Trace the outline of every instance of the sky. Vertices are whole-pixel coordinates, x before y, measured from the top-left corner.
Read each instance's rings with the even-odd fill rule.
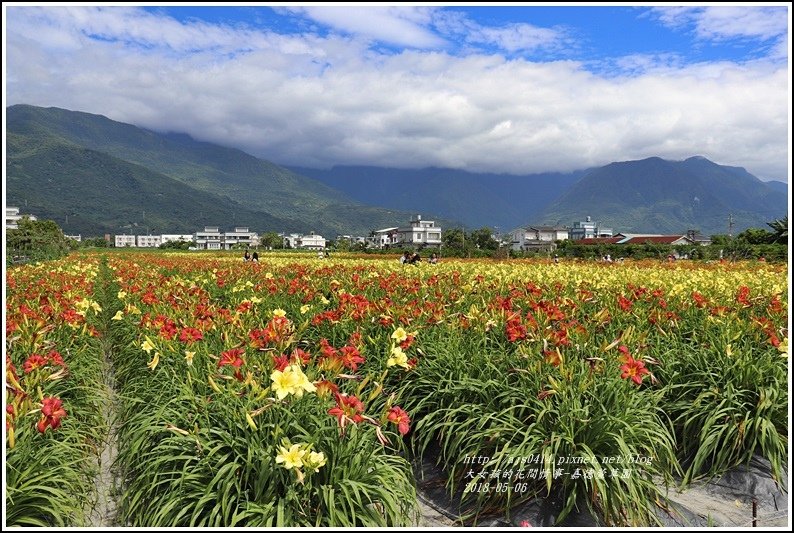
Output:
[[[177,5],[35,4],[3,3],[4,107],[20,103],[94,113],[156,131],[189,133],[194,138],[237,148],[279,164],[327,168],[336,165],[370,165],[405,168],[446,167],[471,171],[522,174],[552,171],[566,172],[621,161],[657,156],[675,161],[700,154],[720,164],[743,167],[761,179],[788,181],[791,131],[790,4],[678,4],[577,6],[572,4],[483,6],[356,4],[313,4]]]

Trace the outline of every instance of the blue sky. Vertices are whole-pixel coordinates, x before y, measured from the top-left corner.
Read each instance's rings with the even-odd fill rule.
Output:
[[[159,131],[181,131],[199,139],[234,146],[278,163],[322,167],[344,163],[416,168],[432,165],[478,171],[518,173],[573,170],[623,160],[657,156],[675,160],[701,154],[719,163],[742,166],[763,179],[787,180],[789,169],[790,100],[789,33],[791,16],[788,4],[652,6],[468,6],[394,5],[186,6],[58,6],[4,3],[6,104],[25,103],[91,112]]]

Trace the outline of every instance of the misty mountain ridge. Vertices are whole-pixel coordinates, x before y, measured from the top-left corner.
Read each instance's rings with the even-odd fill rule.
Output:
[[[68,232],[106,232],[144,222],[142,213],[157,232],[195,231],[205,224],[223,226],[246,225],[257,231],[315,231],[333,239],[337,234],[366,234],[375,229],[406,225],[412,214],[436,220],[442,228],[465,226],[469,228],[490,227],[505,233],[521,225],[554,224],[568,226],[588,216],[617,232],[680,233],[697,228],[705,235],[728,232],[728,216],[732,216],[734,233],[750,227],[766,227],[766,223],[787,214],[787,183],[760,181],[741,167],[721,166],[698,155],[679,162],[655,158],[611,163],[605,166],[568,173],[553,172],[521,175],[470,172],[444,168],[402,169],[367,166],[336,166],[330,169],[280,166],[236,149],[199,141],[182,132],[158,133],[96,115],[53,108],[17,105],[7,108],[7,199],[11,205],[28,203],[30,213],[63,223],[69,216]]]

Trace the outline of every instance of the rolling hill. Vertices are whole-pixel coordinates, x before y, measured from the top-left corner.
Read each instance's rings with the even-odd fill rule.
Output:
[[[7,108],[7,131],[29,140],[32,145],[56,141],[89,149],[144,168],[157,175],[165,176],[190,188],[174,195],[174,201],[178,202],[193,190],[235,202],[250,212],[262,212],[261,224],[251,224],[252,229],[259,231],[271,230],[286,231],[287,226],[306,232],[313,230],[333,238],[338,234],[367,233],[372,229],[405,224],[412,213],[367,206],[324,184],[238,150],[195,140],[184,134],[163,134],[111,120],[104,116],[53,108],[44,108],[27,105],[15,105]],[[20,179],[9,180],[10,198],[28,199],[26,190],[19,189]],[[231,219],[215,220],[216,225],[231,225]],[[59,199],[52,197],[49,211],[56,209]],[[193,229],[198,225],[197,220],[185,220]],[[66,174],[58,178],[65,183],[72,179]],[[273,227],[280,220],[289,221],[285,226]],[[45,191],[37,196],[40,202],[45,200]],[[83,211],[89,214],[93,207],[87,204]],[[108,173],[104,178],[113,180],[115,175]]]
[[[596,221],[617,231],[679,234],[691,229],[699,229],[704,235],[728,233],[728,219],[732,217],[734,234],[750,227],[766,227],[766,223],[787,213],[788,197],[750,174],[743,168],[719,165],[703,157],[696,156],[682,161],[669,161],[656,157],[636,161],[616,162],[590,171],[542,212],[541,219],[568,225],[589,215]]]
[[[231,226],[237,225],[271,229],[282,228],[286,231],[296,231],[301,227],[297,221],[279,218],[249,209],[230,199],[199,191],[169,177],[100,152],[71,144],[54,137],[38,136],[34,139],[9,132],[7,136],[7,202],[11,205],[25,206],[24,211],[33,213],[42,218],[54,220],[68,233],[91,235],[126,233],[191,233],[206,225],[217,225],[220,220]]]
[[[302,167],[289,167],[297,173],[314,178],[362,203],[395,209],[437,213],[442,216],[462,222],[470,228],[490,227],[508,231],[538,214],[552,201],[579,179],[585,172],[516,175],[485,173],[475,173],[445,168],[401,169],[366,166],[337,166],[327,170]]]

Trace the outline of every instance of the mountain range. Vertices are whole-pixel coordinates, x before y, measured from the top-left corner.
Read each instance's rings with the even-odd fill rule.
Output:
[[[698,228],[705,235],[728,232],[728,216],[732,216],[734,233],[749,227],[761,227],[787,213],[787,183],[761,181],[741,168],[719,165],[699,156],[680,161],[668,161],[658,158],[621,162],[574,172],[519,175],[473,173],[445,168],[407,169],[339,166],[324,170],[301,167],[283,167],[233,148],[198,141],[183,133],[160,133],[107,119],[103,116],[54,108],[15,105],[6,109],[6,201],[40,217],[54,219],[70,234],[194,232],[205,225],[248,226],[255,231],[318,232],[332,239],[338,234],[366,234],[375,229],[406,224],[412,214],[436,219],[441,226],[491,227],[505,232],[527,223],[569,225],[589,215],[602,225],[624,232],[679,233]]]

